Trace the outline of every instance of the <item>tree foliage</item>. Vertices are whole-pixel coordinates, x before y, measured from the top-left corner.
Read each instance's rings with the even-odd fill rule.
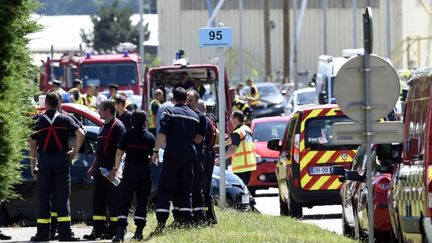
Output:
[[[27,140],[30,133],[29,128],[29,114],[31,105],[29,98],[34,90],[32,79],[35,74],[35,70],[31,64],[30,54],[26,46],[28,41],[25,37],[28,34],[37,30],[37,26],[35,22],[30,20],[30,15],[37,6],[34,0],[1,0],[0,5],[0,46],[0,155],[0,201],[10,199],[17,196],[13,190],[15,184],[19,182],[21,177],[20,170],[20,162],[23,158],[22,151],[28,150]]]
[[[138,46],[139,44],[139,30],[140,22],[137,26],[132,25],[130,19],[132,12],[126,8],[119,9],[119,2],[116,0],[110,5],[101,7],[97,14],[91,16],[91,20],[94,26],[93,31],[87,33],[83,30],[81,30],[81,39],[88,45],[93,46],[93,50],[100,50],[107,51],[114,50],[119,43],[126,42],[132,43]],[[147,40],[150,34],[148,30],[148,22],[144,27],[144,39]]]

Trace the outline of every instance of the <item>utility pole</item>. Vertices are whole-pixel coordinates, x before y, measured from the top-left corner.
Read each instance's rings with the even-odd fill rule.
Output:
[[[243,0],[239,0],[239,82],[244,82],[244,65],[243,44],[243,8],[244,10]]]
[[[328,4],[328,0],[323,0],[323,36],[324,41],[323,42],[323,50],[324,54],[328,55],[328,42],[327,44],[328,38],[328,25],[327,16]]]
[[[289,16],[289,6],[290,0],[283,0],[283,83],[287,83],[289,81],[290,73],[290,37]]]
[[[141,62],[140,69],[141,78],[144,79],[145,60],[144,43],[144,22],[143,15],[144,1],[146,0],[138,0],[139,4],[140,23],[139,30],[139,54],[141,58]]]
[[[271,74],[271,57],[270,36],[270,29],[269,4],[269,0],[264,0],[264,35],[265,55],[265,77],[266,81],[272,81]]]

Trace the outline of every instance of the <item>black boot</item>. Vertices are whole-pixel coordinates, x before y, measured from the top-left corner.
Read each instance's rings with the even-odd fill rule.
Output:
[[[37,242],[49,241],[50,239],[49,240],[50,225],[48,224],[38,224],[37,227],[37,232],[35,236],[31,237],[30,241]]]
[[[152,237],[160,235],[164,232],[165,227],[165,223],[158,223],[157,227],[155,229],[150,235],[149,237],[151,238]]]
[[[134,240],[140,241],[143,240],[143,228],[145,227],[137,227],[133,237],[131,238]]]
[[[11,240],[11,236],[5,235],[4,234],[0,232],[0,240]]]
[[[84,234],[83,239],[87,240],[92,241],[99,239],[101,239],[103,235],[95,232],[94,228],[91,233],[89,235],[85,235]]]
[[[59,237],[59,240],[57,241],[62,242],[69,242],[80,241],[80,238],[79,237],[75,237],[74,234],[69,235],[71,236],[63,237]]]
[[[126,227],[122,226],[118,226],[117,232],[115,236],[112,238],[112,242],[122,242],[124,241],[124,237],[126,233]]]

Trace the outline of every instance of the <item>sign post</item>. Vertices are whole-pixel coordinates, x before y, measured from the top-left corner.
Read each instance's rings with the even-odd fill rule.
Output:
[[[215,28],[199,28],[199,42],[201,48],[218,48],[219,55],[218,72],[218,108],[219,114],[218,118],[219,122],[219,129],[220,133],[219,140],[219,157],[220,165],[219,163],[220,171],[219,190],[220,202],[220,206],[224,208],[226,201],[225,172],[226,165],[225,162],[225,115],[226,111],[225,96],[225,82],[224,59],[224,47],[232,47],[232,28],[228,27],[223,27],[222,22]]]
[[[387,116],[393,109],[399,97],[399,80],[396,72],[389,62],[382,58],[372,54],[372,45],[373,41],[372,26],[372,13],[370,7],[367,7],[363,15],[364,45],[364,56],[358,56],[351,59],[342,66],[336,77],[334,87],[334,93],[336,101],[343,113],[356,122],[342,123],[337,123],[333,124],[333,142],[336,144],[366,144],[366,175],[368,196],[367,194],[368,207],[367,207],[369,227],[369,243],[374,242],[374,220],[372,176],[372,170],[371,149],[372,143],[379,144],[385,143],[402,142],[403,138],[403,123],[398,121],[388,122],[377,122],[381,118]]]

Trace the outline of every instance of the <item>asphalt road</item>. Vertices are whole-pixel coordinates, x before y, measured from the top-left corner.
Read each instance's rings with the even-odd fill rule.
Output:
[[[303,206],[303,214],[304,216],[301,220],[304,222],[314,224],[324,229],[335,232],[342,235],[341,205],[333,205],[331,206],[317,206],[310,209]],[[276,216],[280,216],[279,207],[279,200],[277,195],[278,191],[276,188],[266,190],[257,190],[257,196],[255,199],[257,203],[256,207],[261,213]]]

